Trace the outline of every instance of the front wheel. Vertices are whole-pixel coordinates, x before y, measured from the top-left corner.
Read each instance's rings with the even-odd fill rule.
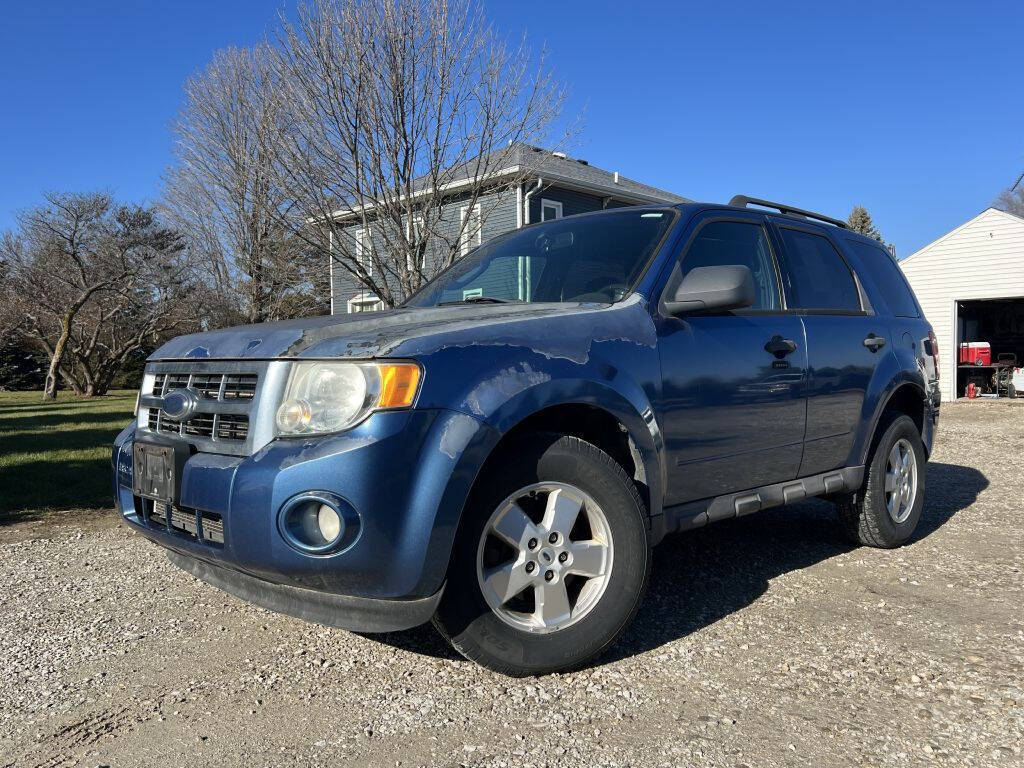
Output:
[[[862,488],[857,492],[840,496],[835,502],[845,534],[853,543],[883,548],[893,548],[901,545],[910,539],[922,514],[925,490],[925,453],[917,426],[911,418],[902,414],[883,414],[882,432],[873,449]]]
[[[629,623],[640,604],[651,562],[644,507],[633,482],[613,459],[595,446],[571,436],[538,435],[505,452],[481,481],[465,514],[457,540],[444,598],[433,622],[463,656],[501,673],[516,676],[562,671],[582,665],[606,649]]]

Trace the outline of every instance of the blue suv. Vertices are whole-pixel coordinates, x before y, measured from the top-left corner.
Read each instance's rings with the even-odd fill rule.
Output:
[[[112,453],[117,507],[130,526],[167,549],[171,561],[201,579],[254,603],[304,619],[362,632],[400,631],[431,620],[463,655],[503,674],[536,674],[582,666],[610,645],[634,616],[647,584],[653,546],[668,534],[819,495],[835,502],[842,531],[856,543],[893,548],[909,540],[923,511],[925,472],[939,413],[937,342],[894,258],[878,242],[852,232],[841,221],[776,203],[737,196],[730,203],[624,208],[553,220],[516,230],[482,244],[394,311],[271,323],[179,337],[159,348],[148,361],[135,421],[118,436]]]

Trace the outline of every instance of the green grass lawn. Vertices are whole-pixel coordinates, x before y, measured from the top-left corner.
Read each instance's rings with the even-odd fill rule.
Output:
[[[0,524],[16,520],[37,518],[55,510],[91,510],[111,508],[113,504],[110,458],[113,438],[131,420],[136,391],[120,390],[101,397],[81,398],[61,392],[56,402],[43,402],[39,392],[0,392]]]

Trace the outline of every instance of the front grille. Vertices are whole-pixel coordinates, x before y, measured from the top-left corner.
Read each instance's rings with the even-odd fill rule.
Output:
[[[148,364],[140,399],[137,426],[140,436],[145,434],[167,436],[177,441],[187,442],[193,451],[236,456],[249,456],[273,439],[274,410],[283,395],[291,365],[286,361],[236,360],[154,361]],[[188,389],[194,396],[195,411],[186,422],[173,421],[163,410],[164,400],[171,391]]]
[[[250,405],[255,397],[259,381],[259,374],[199,370],[195,371],[165,371],[155,373],[150,394],[155,398],[161,398],[174,389],[190,389],[200,397],[200,412],[184,423],[172,419],[164,414],[157,403],[146,407],[140,424],[157,433],[209,440],[236,443],[243,443],[249,438],[249,414],[238,412],[238,408]],[[218,403],[231,404],[230,412],[219,412]]]

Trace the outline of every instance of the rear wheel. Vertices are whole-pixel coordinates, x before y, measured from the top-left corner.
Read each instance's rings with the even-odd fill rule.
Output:
[[[478,486],[459,531],[444,598],[434,623],[464,656],[501,673],[517,676],[567,670],[584,664],[610,646],[637,611],[647,580],[650,558],[644,509],[634,484],[619,465],[600,449],[575,437],[540,434],[507,451]]]
[[[923,445],[916,424],[906,414],[888,413],[883,416],[881,435],[875,443],[861,489],[855,493],[842,495],[835,501],[844,531],[849,539],[855,543],[874,547],[889,548],[900,546],[911,537],[922,514],[925,489],[925,457]]]

